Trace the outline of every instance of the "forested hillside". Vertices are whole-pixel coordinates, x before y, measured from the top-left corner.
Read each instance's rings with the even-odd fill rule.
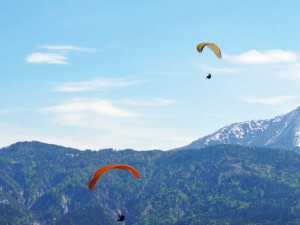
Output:
[[[230,145],[224,145],[212,146],[201,149],[193,149],[165,151],[140,151],[128,150],[116,151],[111,149],[96,151],[84,151],[36,142],[21,142],[0,150],[0,224],[84,224],[88,225],[99,224],[107,225],[120,224],[116,219],[116,214],[120,209],[126,216],[126,224],[135,225],[144,225],[175,224],[179,225],[220,224],[300,224],[300,158],[298,153],[291,151],[263,148],[254,148]],[[139,171],[141,178],[136,180],[130,173],[119,170],[112,170],[102,176],[96,186],[95,191],[90,191],[87,186],[89,178],[95,169],[111,163],[122,163],[132,165]]]

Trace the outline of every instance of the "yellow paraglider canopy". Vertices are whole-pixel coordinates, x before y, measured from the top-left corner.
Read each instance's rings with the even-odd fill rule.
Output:
[[[221,58],[222,57],[221,52],[219,48],[216,44],[207,42],[204,42],[197,45],[197,50],[199,53],[203,53],[202,52],[204,48],[205,47],[207,46],[208,47],[213,51],[218,58]]]

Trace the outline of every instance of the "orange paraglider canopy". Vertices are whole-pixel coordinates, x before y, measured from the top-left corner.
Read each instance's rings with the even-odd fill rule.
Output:
[[[136,178],[140,178],[140,176],[137,170],[131,166],[124,164],[111,164],[102,167],[96,170],[93,175],[92,175],[90,180],[88,186],[90,190],[94,190],[94,187],[100,177],[103,174],[109,170],[114,169],[120,169],[128,171],[132,173],[135,177]]]

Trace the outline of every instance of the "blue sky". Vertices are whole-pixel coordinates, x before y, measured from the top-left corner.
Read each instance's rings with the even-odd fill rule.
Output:
[[[134,0],[96,1],[32,1],[10,1],[2,2],[0,10],[1,44],[0,59],[0,146],[4,147],[18,141],[29,141],[34,140],[82,149],[94,149],[112,148],[119,149],[132,148],[138,150],[159,149],[166,150],[183,146],[224,126],[232,123],[256,119],[266,119],[289,112],[300,105],[300,31],[299,27],[300,15],[300,2],[295,0],[276,1],[266,0],[241,1],[237,0],[224,1],[174,0],[140,1]],[[207,48],[200,54],[195,50],[199,42],[213,42],[219,44],[224,58],[218,59]],[[212,80],[204,79],[208,73],[212,73]]]

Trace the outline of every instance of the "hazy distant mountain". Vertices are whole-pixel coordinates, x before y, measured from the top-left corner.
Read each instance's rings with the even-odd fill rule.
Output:
[[[244,122],[236,123],[226,126],[211,134],[197,140],[186,146],[182,147],[187,149],[194,148],[202,148],[202,147],[220,144],[234,144],[246,146],[255,146],[281,148],[287,149],[300,148],[300,106],[297,109],[287,114],[270,119],[262,120],[253,120]]]

